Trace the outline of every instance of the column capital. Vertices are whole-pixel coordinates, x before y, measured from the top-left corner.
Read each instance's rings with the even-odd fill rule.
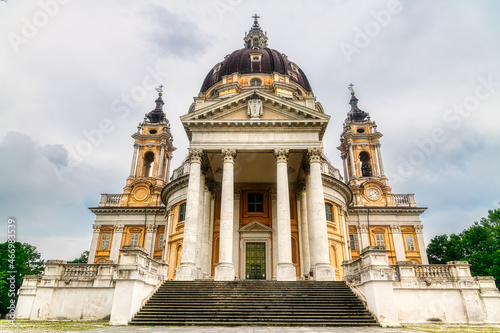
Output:
[[[288,163],[289,149],[280,148],[278,149],[274,149],[274,157],[276,158],[276,162],[279,163]]]
[[[420,234],[423,233],[423,225],[415,225],[414,228],[415,228],[415,232]]]
[[[358,233],[368,233],[368,225],[364,224],[358,224],[360,225],[356,225],[356,230],[357,228]]]
[[[114,232],[123,232],[124,230],[124,225],[122,224],[117,224],[115,225],[114,226]]]
[[[166,142],[161,142],[160,145],[161,148],[165,148],[166,146]]]
[[[172,214],[172,208],[170,207],[166,209],[166,217],[170,217]]]
[[[203,156],[203,149],[197,148],[189,148],[189,154],[190,162],[193,163],[201,163]]]
[[[398,225],[390,225],[391,232],[394,234],[395,233],[396,233],[400,234],[401,232],[401,227]]]
[[[380,148],[381,147],[381,143],[379,142],[377,142],[373,144],[376,148]]]
[[[137,149],[140,145],[136,142],[135,141],[133,145],[134,149]]]
[[[222,157],[225,164],[225,162],[229,162],[233,163],[235,158],[236,158],[236,149],[230,148],[224,148],[220,151],[222,152]]]
[[[93,224],[93,232],[95,233],[99,233],[101,229],[101,225],[99,225]]]
[[[321,148],[309,148],[307,151],[307,156],[309,159],[309,161],[310,163],[319,162],[321,161],[321,157],[323,152],[323,149]]]
[[[154,224],[147,224],[146,227],[147,232],[155,232],[157,229],[159,227]]]

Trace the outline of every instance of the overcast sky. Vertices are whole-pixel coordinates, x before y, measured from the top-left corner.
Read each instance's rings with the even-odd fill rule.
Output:
[[[101,193],[121,193],[128,175],[133,149],[131,136],[146,113],[154,109],[155,85],[164,84],[165,111],[171,123],[175,147],[173,168],[186,156],[188,140],[178,118],[187,112],[209,70],[227,54],[242,47],[244,33],[251,27],[253,13],[259,13],[261,27],[269,34],[268,46],[284,53],[306,73],[317,99],[331,118],[324,140],[325,154],[340,171],[342,166],[337,148],[350,97],[347,87],[352,81],[359,101],[359,107],[369,113],[382,133],[382,155],[393,193],[415,193],[418,205],[430,208],[421,216],[427,241],[438,234],[458,233],[500,205],[500,42],[500,1],[430,1],[351,1],[347,0],[271,1],[216,0],[212,1],[83,1],[53,0],[0,2],[0,217],[0,240],[5,241],[8,217],[14,217],[17,222],[17,240],[35,245],[45,259],[72,260],[90,247],[94,216],[86,207],[97,206]]]

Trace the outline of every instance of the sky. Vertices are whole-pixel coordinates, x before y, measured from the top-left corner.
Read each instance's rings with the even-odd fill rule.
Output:
[[[324,150],[333,165],[343,172],[338,147],[343,122],[350,107],[348,85],[353,82],[360,108],[369,113],[383,135],[381,139],[384,164],[394,194],[414,193],[418,205],[429,209],[421,216],[426,241],[439,234],[458,233],[500,205],[500,42],[499,2],[494,0],[400,0],[316,0],[302,1],[252,0],[135,1],[125,0],[91,1],[45,0],[35,1],[1,0],[0,8],[0,242],[6,241],[8,218],[16,220],[16,240],[35,245],[45,259],[73,260],[90,247],[94,217],[87,207],[97,207],[101,193],[121,193],[128,175],[133,151],[133,134],[146,113],[154,109],[157,94],[154,87],[164,84],[164,109],[169,120],[176,148],[172,167],[178,166],[185,157],[189,143],[179,118],[187,112],[210,69],[233,51],[243,47],[243,36],[253,23],[252,15],[258,12],[261,28],[269,34],[268,46],[285,54],[305,72],[315,95],[331,119],[324,140]]]

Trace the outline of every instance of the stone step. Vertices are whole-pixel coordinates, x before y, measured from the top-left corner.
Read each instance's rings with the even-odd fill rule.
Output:
[[[306,281],[288,282],[266,281],[240,281],[224,282],[202,281],[187,282],[167,281],[158,290],[131,321],[130,325],[210,325],[239,326],[243,325],[260,326],[365,326],[378,325],[373,317],[346,284],[342,282],[316,282]]]

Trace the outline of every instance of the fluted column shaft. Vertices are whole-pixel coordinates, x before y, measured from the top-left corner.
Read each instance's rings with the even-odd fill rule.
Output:
[[[235,274],[234,266],[232,261],[233,251],[233,226],[234,204],[234,161],[236,154],[236,150],[232,149],[223,149],[222,153],[224,161],[223,166],[223,173],[221,197],[220,231],[219,244],[219,262],[215,270],[215,281],[229,281],[234,280]]]
[[[351,178],[350,176],[349,180],[356,178],[356,171],[354,159],[352,144],[350,141],[348,144],[349,156],[350,160]]]
[[[138,144],[136,143],[134,143],[134,149],[133,156],[131,164],[130,175],[130,177],[134,177],[135,173],[136,164],[138,148]]]
[[[190,149],[190,168],[188,188],[186,207],[186,215],[185,220],[181,263],[178,269],[176,276],[176,280],[187,281],[194,280],[197,278],[196,259],[197,238],[198,218],[201,172],[201,166],[203,154],[202,149]]]
[[[290,202],[288,178],[288,149],[276,149],[274,153],[277,164],[277,214],[278,236],[278,256],[277,279],[279,281],[296,281],[296,271],[293,265],[292,260],[291,235],[290,210]]]
[[[312,218],[309,222],[309,231],[312,235],[313,242],[310,242],[311,252],[314,256],[315,262],[313,269],[315,279],[322,281],[331,281],[335,280],[335,273],[333,268],[330,264],[328,244],[328,240],[324,196],[321,172],[321,159],[322,149],[308,149],[308,154],[310,166],[310,176],[311,198],[312,206],[309,206]]]

